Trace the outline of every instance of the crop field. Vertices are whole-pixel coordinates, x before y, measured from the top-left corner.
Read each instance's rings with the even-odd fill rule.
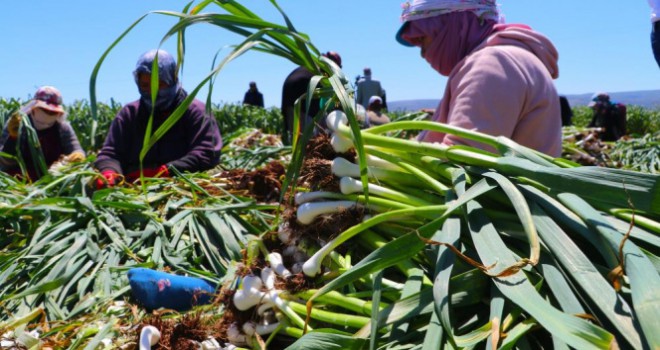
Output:
[[[617,142],[602,142],[589,127],[590,109],[574,108],[574,126],[564,128],[564,156],[555,159],[507,140],[431,122],[426,112],[392,113],[392,123],[366,129],[359,129],[350,82],[333,62],[322,56],[305,35],[284,24],[270,23],[236,2],[203,2],[210,12],[184,11],[177,29],[198,23],[210,23],[246,36],[227,57],[233,59],[252,47],[304,65],[318,77],[318,94],[337,108],[319,112],[331,132],[314,135],[311,127],[300,130],[291,146],[284,146],[280,139],[282,116],[279,109],[232,105],[211,105],[224,139],[220,166],[202,173],[174,173],[170,178],[147,178],[99,190],[92,184],[101,176],[92,164],[120,104],[78,101],[66,106],[69,120],[88,155],[82,162],[61,162],[35,183],[0,173],[0,349],[480,349],[659,349],[660,338],[660,111],[628,107],[628,135]],[[490,145],[495,153],[470,147],[420,143],[413,139],[421,129],[452,133]],[[0,99],[0,127],[25,102],[10,98]],[[212,81],[212,74],[192,92]],[[185,289],[179,281],[198,286]]]

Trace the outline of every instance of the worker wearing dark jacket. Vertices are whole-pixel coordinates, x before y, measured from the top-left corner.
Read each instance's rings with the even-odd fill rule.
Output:
[[[295,103],[298,99],[307,94],[310,82],[314,74],[301,65],[291,72],[285,79],[282,89],[282,95],[281,110],[283,117],[282,142],[286,145],[291,145],[293,138],[293,134],[296,126],[294,125]],[[298,127],[302,131],[309,124],[313,122],[313,119],[320,110],[320,99],[313,98],[309,106],[309,110],[307,110],[306,100],[302,100],[300,104],[300,118]],[[342,65],[341,57],[337,52],[329,51],[321,55],[333,60],[341,69]]]
[[[170,54],[162,50],[152,50],[140,57],[134,75],[141,95],[140,99],[124,106],[113,121],[104,144],[97,158],[96,165],[105,178],[98,181],[98,187],[116,184],[123,174],[128,182],[140,178],[140,154],[152,108],[150,85],[151,81],[151,70],[154,57],[158,54],[159,76],[159,88],[154,105],[152,134],[164,123],[187,96],[187,92],[181,87],[176,75],[176,62]],[[206,113],[204,104],[196,98],[173,127],[149,149],[143,161],[143,175],[147,177],[169,176],[171,167],[181,171],[195,172],[211,169],[219,163],[220,151],[222,147],[222,139],[216,121]]]

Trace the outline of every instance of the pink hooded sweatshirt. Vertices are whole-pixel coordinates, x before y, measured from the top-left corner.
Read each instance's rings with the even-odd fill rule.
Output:
[[[443,98],[433,117],[435,121],[496,136],[505,136],[520,144],[555,157],[561,156],[562,146],[561,122],[559,98],[553,82],[558,76],[558,53],[549,39],[525,26],[511,25],[496,25],[494,32],[451,69]],[[423,141],[450,144],[463,144],[493,151],[487,146],[454,136],[436,132],[423,132],[418,139]]]

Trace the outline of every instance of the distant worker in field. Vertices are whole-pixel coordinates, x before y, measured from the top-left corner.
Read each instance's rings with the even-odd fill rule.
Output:
[[[281,110],[283,117],[283,123],[282,140],[285,145],[290,145],[293,139],[294,125],[295,102],[302,96],[307,94],[309,84],[313,76],[311,72],[304,67],[300,66],[292,71],[286,78],[283,84],[282,93]],[[301,131],[307,126],[320,111],[320,99],[312,99],[308,111],[306,108],[306,103],[304,99],[300,103],[300,123],[299,127]],[[327,57],[337,64],[341,68],[342,66],[342,58],[337,52],[329,51],[322,55]]]
[[[357,103],[361,104],[364,108],[368,108],[369,100],[372,96],[376,96],[380,97],[382,102],[385,95],[385,92],[382,87],[380,81],[373,79],[372,76],[371,68],[365,67],[363,70],[363,75],[357,83],[357,94],[356,99]]]
[[[593,112],[593,118],[587,127],[595,127],[605,129],[599,133],[600,139],[604,141],[615,141],[617,140],[626,134],[627,122],[627,109],[625,105],[620,103],[615,103],[610,100],[609,94],[602,92],[593,95],[589,105]]]
[[[386,114],[382,112],[382,101],[381,97],[377,96],[372,96],[369,100],[368,106],[366,110],[366,117],[358,116],[359,120],[365,128],[382,125],[390,122],[390,118]]]
[[[553,80],[558,77],[558,52],[549,39],[524,24],[503,25],[496,0],[415,0],[404,3],[402,17],[403,24],[396,35],[397,41],[403,45],[420,47],[422,55],[433,68],[448,79],[443,98],[433,117],[434,121],[495,136],[505,136],[523,145],[553,156],[561,156],[562,136],[559,98]],[[420,134],[419,140],[449,144],[465,144],[490,150],[488,146],[452,135],[425,131]]]
[[[249,90],[245,93],[243,101],[243,105],[250,105],[263,108],[264,106],[263,94],[259,91],[257,87],[256,82],[253,81],[249,83]]]
[[[133,76],[141,98],[126,105],[120,110],[110,126],[109,132],[95,164],[104,178],[97,180],[97,187],[113,186],[124,180],[131,182],[140,178],[140,155],[150,117],[153,111],[152,134],[171,117],[175,109],[180,106],[188,94],[182,87],[177,76],[176,60],[165,50],[151,50],[142,55],[138,60]],[[195,98],[171,129],[150,148],[143,160],[143,176],[148,177],[169,177],[172,167],[182,172],[196,172],[210,169],[218,164],[222,145],[222,138],[216,121],[211,115],[207,114],[204,103]],[[151,71],[156,55],[158,56],[159,85],[155,101],[152,105]]]
[[[568,126],[572,125],[572,121],[573,113],[572,109],[568,100],[565,96],[560,96],[560,106],[561,114],[562,126]]]
[[[0,139],[0,151],[17,157],[17,145],[30,180],[36,180],[45,174],[40,170],[30,149],[28,136],[25,129],[20,126],[25,122],[35,129],[39,144],[36,151],[42,153],[47,168],[56,162],[62,160],[66,162],[79,162],[85,158],[85,154],[81,147],[76,135],[70,124],[65,120],[66,114],[62,104],[62,96],[59,90],[51,86],[44,86],[37,89],[33,99],[21,108],[21,111],[27,115],[28,120],[23,120],[21,113],[17,112],[12,115],[5,126]],[[16,160],[0,156],[0,170],[13,175],[21,175],[21,168]]]
[[[651,33],[651,44],[653,53],[656,61],[660,68],[660,0],[648,0],[649,4],[651,8],[651,22],[652,26]]]

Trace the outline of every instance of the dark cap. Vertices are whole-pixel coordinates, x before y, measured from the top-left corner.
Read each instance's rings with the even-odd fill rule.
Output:
[[[592,107],[599,103],[605,103],[610,101],[610,95],[604,92],[598,92],[600,93],[595,93],[592,97],[590,102],[587,106]]]
[[[342,60],[340,55],[336,52],[332,51],[329,51],[322,55],[330,59],[334,62],[341,68],[342,66]]]

